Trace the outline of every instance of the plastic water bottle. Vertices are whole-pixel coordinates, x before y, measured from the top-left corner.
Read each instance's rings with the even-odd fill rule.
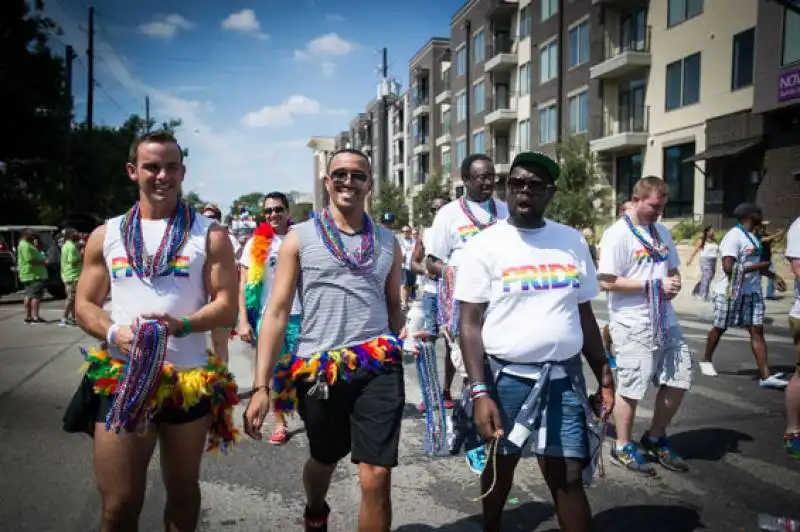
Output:
[[[406,317],[406,323],[405,325],[406,335],[403,346],[403,351],[414,351],[416,339],[413,337],[416,333],[424,329],[424,312],[422,306],[422,302],[418,301],[411,302],[411,304]]]
[[[800,521],[794,519],[774,516],[763,514],[758,515],[758,523],[759,529],[763,531],[784,532],[795,532],[800,531]]]

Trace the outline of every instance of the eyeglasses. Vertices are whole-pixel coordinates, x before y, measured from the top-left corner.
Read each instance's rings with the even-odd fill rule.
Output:
[[[498,176],[494,173],[484,173],[472,176],[471,177],[472,180],[478,181],[486,183],[494,183]]]
[[[527,188],[531,193],[538,194],[542,194],[548,191],[555,191],[556,186],[542,181],[519,178],[507,178],[507,187],[510,192],[515,193],[523,192]]]
[[[369,177],[365,172],[355,171],[338,170],[330,173],[330,177],[332,181],[336,184],[344,184],[347,180],[348,175],[352,182],[365,183]]]
[[[277,207],[268,208],[264,208],[263,212],[264,212],[265,215],[278,214],[284,213],[286,209],[285,208],[281,206],[277,206]]]

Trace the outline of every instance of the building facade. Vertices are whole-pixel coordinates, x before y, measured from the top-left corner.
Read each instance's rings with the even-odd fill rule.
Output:
[[[319,137],[315,136],[310,139],[307,145],[313,152],[313,208],[316,213],[329,204],[329,197],[327,191],[324,186],[324,179],[328,161],[331,155],[337,148],[337,139],[333,137]]]

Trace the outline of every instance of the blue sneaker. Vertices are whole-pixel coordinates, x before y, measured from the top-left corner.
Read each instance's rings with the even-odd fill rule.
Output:
[[[615,443],[612,443],[612,447],[610,453],[612,463],[618,466],[633,472],[647,476],[656,476],[656,471],[641,452],[636,443],[628,442],[622,449],[618,449]]]
[[[606,354],[609,366],[612,370],[616,369],[616,364],[614,355],[610,352],[606,353]]]
[[[685,461],[681,458],[669,444],[668,439],[664,437],[659,438],[655,441],[650,438],[647,432],[642,437],[640,443],[642,447],[650,456],[667,469],[677,472],[685,472],[689,470],[688,466]]]
[[[486,466],[488,458],[484,444],[473,449],[466,451],[465,455],[468,466],[472,472],[478,475],[482,474]]]
[[[800,460],[800,432],[794,432],[790,433],[784,433],[784,447],[789,456],[797,460]]]

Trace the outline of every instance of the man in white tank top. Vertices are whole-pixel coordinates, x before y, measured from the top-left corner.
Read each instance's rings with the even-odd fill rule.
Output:
[[[156,443],[160,443],[160,463],[168,501],[164,514],[165,529],[187,531],[196,530],[200,508],[199,470],[204,447],[224,449],[235,441],[236,432],[231,420],[232,407],[238,402],[236,385],[223,361],[206,353],[206,332],[235,322],[237,286],[233,249],[224,228],[189,209],[178,197],[185,174],[182,151],[174,137],[166,132],[149,132],[134,142],[126,168],[130,179],[139,188],[139,202],[124,216],[113,218],[93,232],[86,245],[84,268],[77,288],[76,313],[80,328],[105,343],[98,349],[89,349],[86,355],[89,369],[65,416],[65,431],[93,433],[95,476],[102,500],[101,532],[135,529],[144,500],[148,468]],[[153,408],[140,418],[139,433],[130,433],[131,425],[113,424],[119,411],[127,411],[115,401],[117,391],[125,397],[127,361],[147,357],[136,336],[153,324],[139,320],[158,320],[157,339],[166,344],[163,368],[143,375],[157,383]],[[111,294],[111,313],[102,307]]]

